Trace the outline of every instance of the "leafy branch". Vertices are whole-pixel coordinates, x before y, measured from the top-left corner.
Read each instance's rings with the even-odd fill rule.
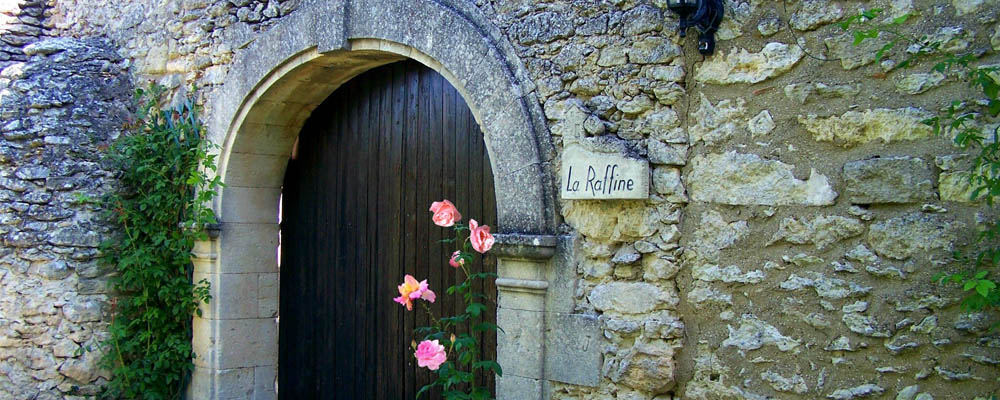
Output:
[[[423,340],[436,340],[449,349],[450,359],[442,364],[437,371],[438,379],[422,387],[417,393],[417,398],[435,387],[440,387],[444,390],[442,396],[447,400],[469,399],[480,400],[493,398],[488,388],[476,385],[475,380],[477,373],[490,373],[502,376],[502,369],[495,360],[482,360],[480,345],[475,335],[481,332],[498,330],[497,325],[483,320],[485,313],[489,308],[484,302],[489,297],[474,290],[476,282],[480,280],[495,279],[497,274],[489,272],[470,273],[468,267],[474,260],[475,254],[466,234],[470,228],[457,224],[453,228],[456,237],[442,241],[450,243],[462,243],[461,248],[452,258],[452,263],[462,270],[466,278],[460,283],[451,286],[446,290],[446,294],[461,296],[466,306],[464,312],[451,316],[436,319],[424,303],[425,308],[432,319],[433,326],[416,328],[416,333],[424,335]],[[456,334],[449,331],[465,331]]]
[[[166,90],[153,84],[147,91],[136,90],[137,110],[129,127],[130,133],[122,136],[109,149],[107,157],[119,173],[120,190],[105,197],[106,217],[118,227],[119,235],[101,244],[101,261],[115,269],[111,284],[114,293],[109,337],[101,344],[104,354],[100,366],[112,371],[112,378],[103,389],[100,398],[129,399],[179,399],[192,369],[191,317],[201,312],[197,305],[210,299],[207,280],[192,284],[193,267],[190,254],[195,241],[207,239],[199,227],[215,222],[214,212],[207,206],[221,185],[220,177],[208,175],[217,168],[193,99],[186,99],[175,107],[162,107]]]
[[[947,107],[922,123],[932,127],[935,134],[950,137],[959,148],[971,151],[975,155],[967,172],[971,201],[984,201],[993,208],[1000,191],[1000,125],[990,129],[981,121],[987,117],[996,118],[1000,113],[1000,65],[981,65],[975,52],[958,53],[947,50],[944,42],[933,40],[926,36],[915,38],[900,32],[898,28],[910,18],[908,14],[883,22],[873,22],[881,15],[882,9],[871,9],[849,17],[839,24],[843,30],[852,30],[855,46],[886,33],[893,38],[876,52],[876,61],[880,62],[899,42],[910,43],[906,58],[892,67],[890,71],[913,67],[919,62],[933,63],[930,71],[948,75],[952,74],[966,83],[969,89],[968,96],[951,101]],[[972,253],[955,252],[954,257],[968,270],[955,273],[938,272],[933,278],[936,282],[958,284],[965,293],[962,304],[966,311],[1000,308],[1000,293],[995,272],[1000,264],[1000,220],[993,218],[977,236]]]

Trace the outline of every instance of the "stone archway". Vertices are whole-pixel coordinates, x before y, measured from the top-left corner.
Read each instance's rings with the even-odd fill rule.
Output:
[[[236,54],[225,85],[215,92],[207,104],[209,137],[221,147],[218,170],[226,185],[214,206],[221,221],[221,234],[215,239],[195,245],[195,280],[207,279],[211,282],[213,299],[194,322],[195,373],[188,391],[190,399],[274,398],[277,355],[278,274],[276,256],[278,233],[277,208],[283,174],[296,136],[313,109],[343,83],[368,69],[404,58],[414,59],[439,72],[461,93],[481,126],[494,173],[498,212],[498,248],[501,300],[497,323],[512,321],[510,342],[498,337],[498,348],[508,346],[511,366],[497,383],[497,393],[506,392],[541,396],[545,369],[544,330],[548,260],[555,252],[556,210],[549,164],[554,152],[529,77],[495,28],[489,26],[474,8],[462,2],[449,3],[436,0],[335,0],[323,4],[307,3]],[[507,311],[502,307],[505,299],[519,305]]]

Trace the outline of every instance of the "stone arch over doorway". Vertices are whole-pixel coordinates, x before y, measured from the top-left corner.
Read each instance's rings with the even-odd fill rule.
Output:
[[[214,205],[222,226],[216,238],[195,245],[195,280],[209,279],[213,299],[194,322],[195,371],[188,392],[190,399],[275,398],[277,354],[278,267],[276,253],[278,234],[277,210],[283,175],[298,132],[314,108],[345,82],[369,69],[405,58],[414,59],[441,73],[463,96],[480,125],[493,170],[497,200],[498,248],[501,300],[505,289],[510,288],[509,300],[520,296],[518,310],[505,314],[498,310],[498,321],[535,321],[527,328],[515,327],[517,366],[506,371],[505,378],[497,383],[498,394],[506,386],[519,388],[521,399],[526,386],[540,395],[544,373],[544,320],[547,265],[557,246],[555,232],[557,220],[549,165],[554,153],[532,83],[523,66],[500,35],[470,4],[445,0],[338,0],[307,3],[263,34],[248,32],[232,41],[250,44],[237,51],[225,84],[211,95],[207,104],[209,136],[220,147],[219,172],[226,186]]]

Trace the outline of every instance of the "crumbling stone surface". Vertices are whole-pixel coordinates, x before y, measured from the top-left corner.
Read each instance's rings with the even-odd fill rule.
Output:
[[[793,167],[780,161],[766,160],[754,154],[744,154],[732,152],[721,154],[697,155],[692,160],[692,171],[689,177],[689,187],[692,199],[698,201],[735,205],[831,205],[837,196],[827,177],[813,170],[807,180],[797,179],[792,172]]]
[[[846,193],[850,202],[856,204],[907,203],[930,200],[934,198],[933,184],[934,176],[927,163],[917,157],[891,157],[887,158],[878,158],[848,162],[844,166],[843,174],[847,188]]]
[[[97,199],[115,187],[114,175],[100,159],[111,140],[121,134],[129,111],[130,80],[121,59],[109,44],[100,40],[46,39],[22,47],[29,61],[10,64],[0,72],[0,112],[6,122],[0,146],[9,157],[0,164],[5,194],[1,203],[4,222],[0,227],[3,243],[0,259],[0,358],[5,378],[0,378],[0,398],[61,398],[68,394],[93,395],[109,374],[96,366],[101,354],[97,346],[108,323],[107,282],[108,269],[98,265],[96,247],[111,234],[99,207],[79,199]]]

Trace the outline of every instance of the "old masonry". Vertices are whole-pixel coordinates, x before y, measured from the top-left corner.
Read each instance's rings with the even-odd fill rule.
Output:
[[[996,209],[970,198],[966,176],[971,156],[920,122],[957,98],[974,96],[959,76],[932,72],[929,65],[886,72],[908,54],[901,44],[876,63],[879,40],[858,46],[836,22],[863,9],[882,8],[885,19],[912,14],[900,31],[976,56],[983,65],[1000,63],[1000,0],[727,0],[714,56],[699,55],[695,38],[677,35],[678,18],[659,0],[0,0],[0,399],[76,399],[95,392],[110,376],[95,366],[99,354],[79,350],[102,340],[111,317],[107,284],[110,268],[96,262],[98,244],[113,233],[96,206],[75,201],[81,194],[97,198],[114,187],[115,172],[102,163],[102,145],[123,134],[133,89],[152,79],[179,97],[195,94],[202,105],[210,139],[219,146],[220,174],[226,185],[213,205],[221,223],[220,234],[194,248],[195,275],[210,280],[212,300],[194,320],[195,368],[186,392],[190,399],[275,399],[280,392],[279,335],[278,200],[294,143],[313,111],[345,83],[374,68],[409,58],[443,76],[468,105],[488,154],[496,203],[497,355],[505,373],[494,384],[499,399],[986,399],[1000,391],[1000,339],[995,312],[963,313],[958,288],[931,283],[935,272],[957,270],[950,254],[971,244],[982,224],[996,217]],[[982,116],[983,127],[995,127],[998,121]]]

